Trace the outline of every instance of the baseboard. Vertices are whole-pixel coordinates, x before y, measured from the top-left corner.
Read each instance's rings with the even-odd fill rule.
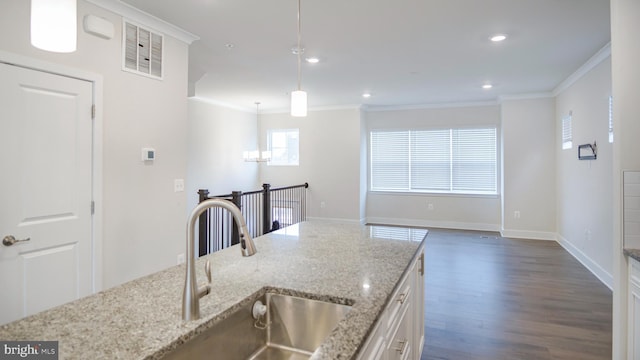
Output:
[[[500,232],[502,237],[509,238],[524,239],[543,240],[556,241],[557,238],[556,233],[548,232],[537,231],[519,230],[508,230],[502,229]]]
[[[613,291],[613,276],[605,270],[589,257],[576,247],[569,241],[560,235],[558,233],[557,238],[557,242],[567,251],[600,280],[606,286]]]
[[[366,219],[366,223],[381,224],[401,226],[407,226],[452,229],[468,230],[485,231],[492,231],[496,232],[499,231],[499,225],[495,224],[475,223],[454,222],[446,221],[434,221],[414,219],[367,217]]]

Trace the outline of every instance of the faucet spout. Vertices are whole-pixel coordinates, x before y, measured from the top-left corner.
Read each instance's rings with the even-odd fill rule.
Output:
[[[189,217],[187,223],[187,239],[186,272],[182,303],[182,317],[184,321],[196,320],[200,318],[200,312],[199,301],[200,297],[207,295],[209,291],[200,291],[198,288],[195,267],[195,227],[198,217],[205,211],[210,208],[219,207],[226,209],[232,214],[240,233],[240,249],[243,256],[253,256],[257,251],[254,242],[248,231],[244,218],[239,208],[234,204],[227,200],[216,198],[203,201],[194,208]],[[208,274],[209,285],[211,282],[210,271]]]

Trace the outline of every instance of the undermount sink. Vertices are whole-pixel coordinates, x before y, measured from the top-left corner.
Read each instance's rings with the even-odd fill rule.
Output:
[[[289,360],[308,359],[312,354],[324,341],[340,320],[351,310],[351,306],[285,295],[268,293],[257,299],[267,306],[266,314],[256,321],[252,315],[253,302],[249,303],[191,340],[166,355],[163,359],[214,359],[237,360],[275,360],[284,359]]]

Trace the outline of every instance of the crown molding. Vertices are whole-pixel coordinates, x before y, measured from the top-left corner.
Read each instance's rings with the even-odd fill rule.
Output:
[[[475,107],[495,106],[498,105],[498,101],[482,101],[480,102],[460,102],[440,103],[424,104],[402,105],[371,105],[363,106],[361,110],[368,112],[397,111],[402,110],[435,109],[448,108]]]
[[[187,99],[200,102],[229,109],[243,112],[248,113],[256,114],[256,108],[251,108],[243,107],[211,99],[194,96]],[[265,113],[262,110],[261,113]]]
[[[499,96],[498,100],[500,104],[505,101],[518,100],[526,100],[546,98],[552,98],[555,96],[550,92],[542,92],[538,93],[527,93],[519,94],[503,95]]]
[[[324,106],[308,107],[308,112],[321,111],[346,110],[358,110],[362,108],[362,105],[356,104],[345,104],[347,105]],[[277,108],[275,109],[267,109],[259,111],[263,114],[283,114],[291,112],[289,108]]]
[[[588,60],[585,63],[566,79],[562,82],[554,89],[553,88],[552,94],[554,97],[566,90],[581,78],[605,60],[611,56],[611,43],[609,42]]]
[[[122,17],[147,26],[164,34],[171,36],[189,45],[194,41],[199,40],[200,37],[157,17],[147,13],[121,1],[117,0],[84,0],[87,2],[122,16]]]

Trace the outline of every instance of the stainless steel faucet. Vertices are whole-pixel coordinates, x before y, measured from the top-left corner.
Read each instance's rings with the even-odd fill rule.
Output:
[[[196,320],[200,318],[200,314],[199,299],[204,296],[210,293],[211,287],[211,275],[210,264],[208,260],[205,265],[205,270],[208,280],[208,284],[198,288],[195,270],[195,225],[198,218],[205,210],[215,207],[220,207],[229,211],[232,215],[236,223],[240,233],[240,248],[243,256],[253,256],[257,251],[253,240],[249,234],[244,218],[240,210],[236,205],[229,201],[223,199],[215,198],[203,201],[195,207],[188,218],[187,227],[187,241],[186,272],[182,306],[182,317],[184,321]]]

